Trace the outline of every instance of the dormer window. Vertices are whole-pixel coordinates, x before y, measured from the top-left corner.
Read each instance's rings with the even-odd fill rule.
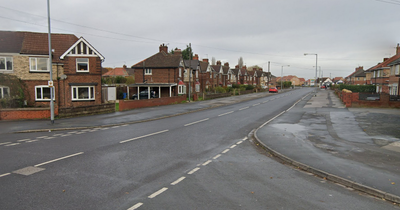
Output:
[[[76,58],[76,71],[79,72],[89,72],[89,59],[87,58]]]

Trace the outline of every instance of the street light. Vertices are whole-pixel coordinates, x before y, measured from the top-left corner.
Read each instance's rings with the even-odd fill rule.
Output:
[[[291,65],[283,65],[281,69],[281,92],[283,87],[282,85],[283,73],[283,67],[285,66],[289,67]]]
[[[309,53],[304,53],[304,56],[309,55],[315,55],[316,57],[316,63],[315,67],[316,69],[315,76],[314,85],[315,85],[317,77],[317,73],[318,69],[317,71],[318,65],[318,55],[317,54]]]

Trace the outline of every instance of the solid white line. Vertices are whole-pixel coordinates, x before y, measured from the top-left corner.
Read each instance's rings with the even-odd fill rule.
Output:
[[[248,137],[246,137],[242,139],[244,141],[248,139]]]
[[[233,145],[229,148],[233,149],[232,148],[236,147],[236,145]]]
[[[171,185],[175,185],[179,183],[187,177],[182,177],[180,178],[175,181],[171,183]]]
[[[244,110],[249,108],[250,107],[246,107],[239,109],[239,111]]]
[[[149,198],[153,198],[159,195],[169,189],[165,187],[161,189],[147,197]]]
[[[19,143],[15,143],[11,144],[3,145],[8,147],[9,146],[13,146],[21,144]]]
[[[237,145],[241,144],[243,141],[239,141],[238,143],[237,141]]]
[[[189,172],[188,173],[188,174],[192,174],[199,170],[201,168],[198,167],[196,168],[195,168]]]
[[[144,204],[140,202],[136,204],[128,209],[126,210],[134,210],[138,208]]]
[[[252,106],[257,106],[261,104],[259,103],[255,104]]]
[[[227,149],[225,150],[221,153],[225,153],[224,154],[228,152],[230,149]]]
[[[205,162],[201,165],[205,166],[212,162],[212,160],[209,160]]]
[[[185,126],[187,126],[191,125],[205,121],[209,120],[209,118],[208,118],[194,122],[184,125]]]
[[[5,143],[0,143],[0,145],[3,145],[11,143],[12,142],[3,142]]]
[[[36,167],[37,167],[47,164],[58,161],[64,159],[79,155],[83,154],[83,152],[79,152],[81,153],[78,153],[67,156],[59,158],[49,161],[35,165],[33,166]]]
[[[214,160],[220,157],[222,155],[220,154],[219,154],[214,157],[213,158]]]
[[[4,173],[6,174],[1,174],[0,177],[2,177],[12,174],[10,173]]]
[[[223,114],[218,115],[218,116],[222,116],[233,113],[235,111],[230,111],[232,112],[228,112]]]
[[[143,138],[154,135],[170,131],[168,130],[165,130],[161,131],[149,134],[143,136],[137,137],[130,139],[118,142],[120,143],[124,143],[135,140]]]

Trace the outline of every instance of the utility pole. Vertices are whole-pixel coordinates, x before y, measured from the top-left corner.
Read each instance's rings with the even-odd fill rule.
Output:
[[[267,87],[269,90],[269,85],[271,77],[270,72],[270,61],[268,61],[268,69],[267,80],[268,82]]]
[[[54,89],[53,83],[52,66],[52,57],[51,38],[51,34],[50,15],[50,4],[49,0],[47,0],[48,18],[48,41],[49,53],[48,68],[50,72],[50,79],[48,83],[48,85],[50,89],[50,105],[51,123],[54,124],[54,102],[53,98],[55,94],[53,91]]]
[[[192,64],[191,66],[192,60],[192,54],[191,43],[189,43],[189,59],[190,57],[189,62],[189,92],[188,90],[189,94],[189,103],[191,100],[191,76],[192,72],[191,68]]]

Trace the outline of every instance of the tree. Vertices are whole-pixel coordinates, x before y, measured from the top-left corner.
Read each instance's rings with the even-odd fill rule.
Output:
[[[241,56],[238,61],[238,65],[240,70],[243,66],[244,62],[243,63],[243,59]]]
[[[182,51],[182,56],[184,60],[191,60],[189,59],[193,58],[193,52],[190,46],[188,44],[186,48],[186,49]]]

